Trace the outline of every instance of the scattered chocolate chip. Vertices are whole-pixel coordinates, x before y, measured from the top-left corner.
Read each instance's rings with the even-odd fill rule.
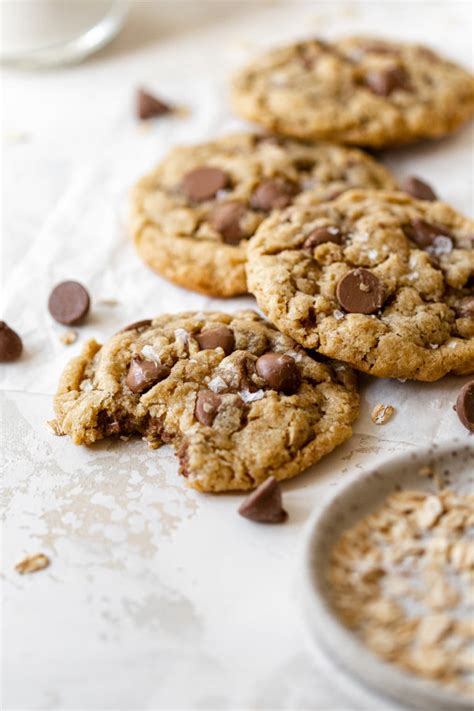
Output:
[[[408,224],[403,227],[406,236],[413,241],[420,247],[424,249],[431,246],[436,238],[441,236],[451,238],[452,236],[450,232],[444,228],[429,223],[419,218],[415,218]]]
[[[240,221],[246,211],[245,205],[236,201],[230,201],[215,206],[208,218],[213,227],[221,234],[225,242],[229,244],[237,244],[247,236],[240,225]]]
[[[256,363],[256,370],[258,375],[267,383],[269,387],[288,395],[295,393],[298,389],[300,384],[300,376],[298,368],[293,358],[287,355],[274,352],[269,352],[259,357]]]
[[[437,196],[430,186],[430,185],[421,180],[415,176],[409,176],[403,181],[402,186],[403,190],[414,198],[423,200],[432,201],[437,200]]]
[[[270,476],[242,502],[237,512],[242,516],[255,522],[268,523],[280,523],[285,521],[288,515],[282,506],[282,499],[281,488],[279,483],[274,476]]]
[[[87,290],[79,283],[75,281],[66,281],[57,285],[53,290],[49,298],[48,306],[50,313],[55,320],[61,324],[70,325],[79,323],[88,313],[90,306],[90,299]]]
[[[196,202],[200,202],[212,199],[218,191],[227,187],[229,180],[228,175],[222,170],[218,168],[210,166],[201,166],[187,173],[182,180],[181,185],[181,190],[189,200]]]
[[[398,89],[409,91],[411,90],[408,74],[405,70],[399,67],[389,68],[391,69],[379,70],[375,70],[369,71],[365,77],[365,84],[374,94],[385,97],[389,96],[392,92]]]
[[[124,333],[131,330],[137,330],[139,331],[144,329],[150,326],[153,320],[149,319],[145,319],[140,321],[134,322],[125,327],[118,332],[119,333]]]
[[[235,338],[231,329],[226,326],[219,326],[210,328],[196,335],[195,337],[199,345],[202,350],[209,349],[214,349],[221,347],[226,355],[228,355],[234,350],[235,342]]]
[[[126,379],[126,384],[133,393],[142,393],[148,390],[157,383],[164,379],[169,375],[170,371],[168,367],[140,357],[136,357],[132,359]]]
[[[342,242],[343,236],[341,230],[336,227],[328,226],[330,227],[320,227],[313,230],[307,237],[303,245],[303,249],[312,249],[324,243],[331,242],[340,245]]]
[[[7,325],[4,321],[0,321],[0,362],[4,363],[16,360],[20,357],[23,347],[22,341],[19,335]]]
[[[474,380],[471,380],[461,388],[456,401],[456,412],[461,422],[470,432],[474,432]]]
[[[460,299],[456,302],[454,306],[456,313],[459,318],[469,318],[474,319],[474,296],[468,296]]]
[[[339,281],[336,288],[336,295],[340,304],[347,312],[354,313],[370,314],[374,313],[381,308],[385,300],[386,296],[385,288],[377,276],[368,270],[363,268],[357,268],[346,273]]]
[[[160,116],[172,112],[172,107],[155,96],[142,89],[138,89],[136,97],[136,108],[138,119],[145,120],[154,117]]]
[[[209,390],[203,390],[198,393],[195,408],[195,416],[200,423],[207,426],[212,426],[214,420],[220,407],[221,401],[220,396]]]
[[[252,208],[263,211],[269,211],[275,209],[282,209],[288,206],[291,202],[293,197],[297,191],[295,184],[281,178],[273,178],[262,181],[257,187],[251,197],[250,202]]]

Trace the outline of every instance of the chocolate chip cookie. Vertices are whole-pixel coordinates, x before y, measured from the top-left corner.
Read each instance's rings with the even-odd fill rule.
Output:
[[[396,187],[394,179],[384,167],[362,152],[327,144],[307,144],[288,139],[257,135],[237,134],[199,145],[174,148],[151,174],[142,179],[133,191],[131,229],[136,248],[144,261],[161,275],[182,286],[210,295],[226,297],[246,293],[245,262],[246,240],[253,235],[261,221],[275,210],[284,208],[290,204],[309,205],[332,199],[343,191],[353,187],[381,188],[392,189]]]
[[[442,58],[426,47],[378,40],[365,37],[350,37],[331,43],[314,39],[270,51],[247,67],[235,78],[233,90],[234,107],[242,116],[263,125],[269,130],[303,139],[321,139],[344,143],[377,147],[408,143],[419,139],[440,137],[453,131],[474,113],[474,81],[473,76],[457,65]]]
[[[242,311],[231,315],[219,313],[185,313],[163,316],[131,325],[114,336],[103,347],[93,340],[88,343],[80,356],[73,359],[64,370],[54,404],[58,428],[70,436],[76,444],[88,444],[105,437],[140,433],[153,447],[168,443],[174,445],[180,464],[180,472],[190,486],[202,491],[221,491],[251,489],[273,474],[278,479],[289,478],[301,472],[351,435],[351,424],[358,412],[358,397],[353,370],[343,364],[322,362],[309,354],[252,311]]]
[[[331,203],[307,208],[293,207],[266,219],[250,242],[248,252],[248,284],[263,311],[278,328],[304,346],[344,361],[365,372],[378,376],[433,381],[452,371],[459,374],[474,372],[474,223],[442,202],[417,200],[403,193],[355,190],[347,192]]]

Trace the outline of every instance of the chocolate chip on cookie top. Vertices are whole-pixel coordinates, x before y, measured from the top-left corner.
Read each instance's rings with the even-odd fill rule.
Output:
[[[195,407],[195,416],[200,423],[207,426],[212,426],[213,423],[221,404],[221,397],[210,390],[201,390],[197,395]]]
[[[194,202],[200,202],[212,199],[219,191],[224,189],[228,183],[228,176],[224,171],[216,167],[204,166],[196,168],[185,175],[182,180],[181,185],[181,190],[188,199]]]
[[[305,143],[286,138],[251,134],[236,134],[207,143],[173,149],[150,175],[141,180],[133,192],[132,203],[132,229],[136,246],[143,259],[157,272],[182,286],[218,296],[228,296],[246,292],[245,261],[245,241],[252,237],[261,222],[272,213],[292,205],[309,205],[329,201],[349,188],[362,187],[396,189],[396,182],[383,166],[361,151],[330,144]]]
[[[153,361],[138,357],[134,357],[131,362],[126,379],[126,384],[133,393],[142,393],[147,391],[153,386],[168,376],[170,372],[169,368]]]
[[[323,226],[312,230],[303,243],[303,249],[311,249],[322,244],[330,242],[336,244],[341,244],[343,239],[343,235],[341,231],[338,227],[330,226]]]
[[[270,388],[286,394],[292,394],[297,391],[300,383],[300,377],[297,365],[293,357],[281,353],[269,352],[259,357],[256,363],[256,370],[258,374]]]
[[[449,252],[453,249],[452,235],[446,227],[437,225],[430,223],[423,219],[419,218],[413,218],[404,228],[405,234],[419,246],[423,249],[432,250],[436,253],[436,249]]]
[[[221,326],[215,326],[202,331],[195,336],[199,344],[202,349],[214,349],[219,347],[223,349],[224,353],[228,355],[234,350],[235,344],[235,338],[233,332],[228,326],[223,325]]]
[[[19,358],[23,350],[23,344],[20,336],[3,321],[0,321],[0,362],[3,363],[15,361]]]
[[[80,323],[89,312],[90,304],[90,298],[88,293],[84,286],[78,282],[74,281],[66,281],[59,284],[54,288],[49,297],[48,306],[51,316],[58,322],[65,325],[72,325]]]
[[[312,39],[268,51],[247,66],[236,76],[233,87],[233,102],[237,112],[275,132],[302,139],[322,139],[343,143],[378,147],[407,143],[429,137],[437,137],[450,133],[474,114],[474,81],[472,75],[459,66],[418,45],[375,40],[361,37],[347,37],[334,42],[328,42]]]
[[[292,207],[266,219],[248,245],[248,273],[249,285],[261,308],[274,324],[303,346],[319,350],[322,354],[342,360],[364,371],[378,376],[435,380],[450,372],[465,373],[474,371],[474,320],[473,316],[474,280],[474,224],[442,202],[417,200],[405,194],[380,191],[351,191],[324,205],[305,208]]]
[[[54,402],[59,427],[77,443],[89,443],[108,436],[140,434],[154,447],[168,442],[176,448],[181,472],[191,486],[204,491],[219,491],[253,488],[273,474],[278,480],[296,475],[349,436],[351,423],[357,414],[358,400],[353,373],[349,368],[320,362],[252,311],[243,311],[230,315],[216,312],[167,315],[152,320],[149,326],[118,332],[103,347],[93,341],[86,344],[83,353],[66,367]]]
[[[474,432],[474,380],[471,380],[463,386],[459,392],[456,402],[456,406],[455,408],[460,421],[470,432]]]
[[[357,268],[346,273],[337,284],[336,293],[337,298],[342,308],[351,313],[372,314],[376,312],[381,308],[386,297],[386,292],[384,287],[379,278],[374,274],[368,270],[363,268]]]
[[[437,199],[436,193],[433,190],[430,185],[415,176],[408,176],[402,183],[402,189],[414,198],[419,199],[432,201]]]
[[[395,66],[382,69],[369,70],[365,75],[364,79],[366,86],[375,94],[384,97],[390,96],[396,90],[413,91],[410,83],[408,73],[401,67]]]
[[[292,201],[292,197],[297,193],[297,188],[295,184],[281,178],[271,178],[263,181],[259,184],[250,199],[250,204],[254,209],[266,212],[276,209],[281,209],[288,206]]]
[[[247,233],[240,223],[246,212],[246,207],[243,203],[236,201],[230,201],[218,204],[212,209],[209,215],[209,222],[220,235],[225,243],[235,245],[247,237]]]

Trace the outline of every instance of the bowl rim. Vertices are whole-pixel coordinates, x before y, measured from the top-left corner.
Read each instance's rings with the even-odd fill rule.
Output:
[[[412,707],[435,709],[442,711],[449,709],[472,710],[472,700],[445,689],[440,685],[405,671],[377,656],[338,619],[324,592],[324,576],[325,566],[317,563],[317,542],[328,528],[341,504],[339,500],[343,495],[347,498],[361,489],[367,480],[374,477],[393,483],[393,469],[405,465],[420,466],[423,461],[448,455],[454,451],[466,450],[474,454],[474,444],[462,442],[457,439],[452,441],[417,449],[409,449],[353,475],[324,501],[311,516],[303,532],[298,561],[298,605],[310,639],[342,669],[372,689]]]

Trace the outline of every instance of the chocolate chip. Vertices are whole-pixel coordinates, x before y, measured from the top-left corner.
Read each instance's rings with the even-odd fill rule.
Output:
[[[339,228],[330,226],[328,227],[320,227],[313,230],[307,237],[303,245],[303,249],[312,249],[324,243],[331,242],[340,245],[342,242],[343,235]]]
[[[262,181],[257,187],[250,199],[251,207],[257,210],[268,211],[275,209],[282,209],[290,204],[297,191],[296,186],[292,183],[281,178],[274,178]]]
[[[240,225],[240,221],[246,211],[245,205],[236,201],[230,201],[214,207],[209,216],[209,221],[212,225],[222,236],[225,242],[229,244],[237,244],[247,236],[245,232]]]
[[[19,335],[7,325],[4,321],[0,321],[0,362],[4,363],[16,360],[20,357],[23,348],[22,341]]]
[[[133,393],[142,393],[148,390],[157,383],[164,379],[169,375],[170,371],[168,367],[140,357],[136,357],[132,359],[126,379],[126,384]]]
[[[430,186],[430,185],[421,180],[415,176],[409,176],[403,181],[402,186],[403,190],[414,198],[424,200],[432,201],[437,200],[437,196]]]
[[[274,352],[269,352],[259,357],[256,363],[256,369],[257,373],[267,384],[271,388],[289,395],[293,394],[298,390],[300,383],[300,376],[298,368],[293,358],[287,355]]]
[[[371,314],[380,309],[385,300],[386,296],[385,288],[377,276],[368,270],[363,268],[357,268],[346,273],[339,281],[336,288],[336,295],[340,305],[348,312],[353,313]]]
[[[436,238],[442,236],[453,238],[450,232],[444,228],[429,223],[419,218],[415,218],[408,224],[403,227],[406,236],[413,241],[420,247],[424,249],[431,246]]]
[[[228,355],[234,350],[235,340],[232,330],[226,326],[218,326],[216,327],[210,328],[196,335],[195,337],[199,345],[202,350],[209,349],[214,349],[221,347],[226,355]]]
[[[242,502],[238,510],[239,515],[256,522],[267,523],[280,523],[286,520],[287,516],[287,512],[282,508],[282,501],[281,488],[274,476],[270,476]]]
[[[57,285],[53,290],[49,298],[48,306],[50,313],[55,320],[61,324],[70,325],[76,324],[82,320],[88,313],[90,306],[90,300],[88,292],[80,283],[73,281],[66,281]]]
[[[365,77],[365,84],[374,94],[385,97],[389,96],[392,92],[398,89],[410,91],[411,89],[407,72],[403,69],[398,67],[382,70],[375,70],[369,71]]]
[[[138,119],[145,120],[150,118],[160,116],[172,112],[172,107],[166,103],[144,90],[140,88],[137,92],[136,101],[136,108]]]
[[[258,388],[253,381],[253,378],[255,374],[255,362],[244,352],[240,352],[235,355],[232,365],[232,370],[227,371],[226,378],[229,382],[229,386],[231,390],[255,392]]]
[[[470,432],[474,432],[474,381],[473,379],[461,388],[456,401],[456,412],[461,422]]]
[[[195,408],[195,415],[197,420],[202,424],[211,427],[221,404],[221,398],[216,394],[209,390],[203,390],[198,393]]]
[[[229,180],[227,174],[222,170],[218,168],[209,166],[201,166],[187,173],[182,180],[181,185],[181,190],[189,200],[196,202],[200,202],[212,199],[218,191],[227,187]]]
[[[117,332],[120,333],[124,333],[131,330],[137,330],[139,331],[144,329],[150,326],[153,320],[149,319],[145,319],[140,321],[134,322],[125,327],[119,331]]]
[[[474,296],[468,296],[460,299],[456,302],[454,306],[456,313],[459,318],[469,318],[474,319]]]

